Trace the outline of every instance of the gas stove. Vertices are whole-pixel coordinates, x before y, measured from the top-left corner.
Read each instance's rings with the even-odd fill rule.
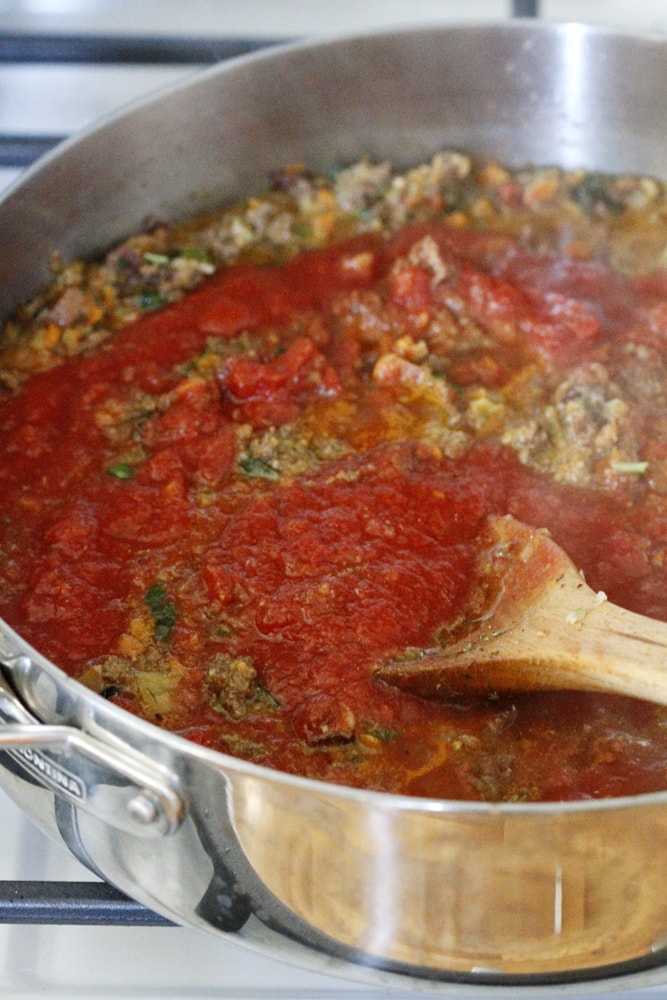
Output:
[[[333,5],[322,0],[224,0],[192,0],[187,4],[165,0],[0,0],[0,190],[13,182],[27,165],[64,137],[125,104],[220,59],[291,38],[422,23],[497,20],[517,15],[604,22],[615,26],[667,30],[667,7],[659,0],[636,0],[633,5],[614,0],[602,4],[589,0],[468,0],[465,6],[450,0],[377,0]],[[233,936],[223,939],[171,925],[105,886],[65,850],[42,835],[0,790],[0,996],[28,1000],[154,998],[242,1000],[357,1000],[399,999],[424,993],[417,984],[405,990],[395,983],[348,981],[323,958],[296,967],[271,954],[257,953]],[[549,997],[597,997],[601,1000],[658,1000],[667,996],[658,971],[612,981],[546,988],[517,987],[481,990],[469,985],[444,984],[437,995],[465,1000]]]

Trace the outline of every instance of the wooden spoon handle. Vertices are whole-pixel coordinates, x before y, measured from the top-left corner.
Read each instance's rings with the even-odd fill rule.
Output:
[[[579,574],[560,583],[578,599],[569,612],[560,606],[556,614],[551,604],[532,608],[529,621],[494,628],[492,619],[487,628],[442,649],[419,651],[414,660],[404,659],[385,664],[378,672],[384,680],[423,696],[443,698],[471,695],[488,695],[495,691],[580,690],[620,694],[640,698],[667,705],[667,625],[630,612],[606,601],[602,603],[594,592],[581,584]]]
[[[563,551],[545,534],[507,517],[490,520],[491,549],[486,563],[491,579],[497,582],[495,602],[487,614],[456,641],[433,649],[421,650],[380,665],[375,673],[387,682],[424,696],[442,698],[499,691],[525,691],[571,689],[623,694],[667,705],[667,624],[625,610],[607,601],[604,594],[595,594]]]
[[[490,684],[504,690],[574,689],[621,694],[667,704],[667,624],[635,614],[602,599],[583,583],[577,571],[573,570],[558,582],[562,597],[569,593],[576,601],[555,604],[549,597],[532,608],[528,623],[519,622],[506,632],[478,643],[475,650],[451,651],[449,660],[458,673],[473,670],[481,691]],[[471,691],[469,674],[467,690]]]

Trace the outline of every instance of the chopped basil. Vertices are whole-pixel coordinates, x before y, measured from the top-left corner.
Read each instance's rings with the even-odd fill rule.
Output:
[[[143,597],[149,607],[155,623],[154,636],[159,639],[166,638],[172,629],[177,617],[175,604],[168,598],[164,586],[158,583],[152,586]]]
[[[249,477],[254,478],[262,478],[271,480],[275,480],[279,478],[279,472],[262,459],[254,457],[249,457],[240,460],[238,464],[242,472]]]
[[[117,463],[107,468],[107,472],[114,477],[120,480],[130,480],[135,474],[133,466],[126,463]]]
[[[280,709],[280,704],[276,698],[262,685],[258,683],[256,688],[258,699],[263,702],[269,707],[275,710]]]
[[[157,309],[166,304],[166,299],[158,292],[154,290],[144,290],[140,296],[140,304],[143,311],[151,311]]]

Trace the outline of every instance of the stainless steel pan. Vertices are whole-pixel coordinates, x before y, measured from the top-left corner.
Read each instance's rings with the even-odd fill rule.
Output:
[[[421,800],[340,788],[279,774],[196,746],[126,714],[63,675],[9,629],[0,625],[0,763],[0,783],[42,829],[66,844],[88,867],[160,914],[299,962],[362,979],[446,994],[465,981],[496,994],[514,983],[537,982],[566,995],[575,979],[593,993],[616,974],[629,983],[667,982],[667,794],[586,803],[493,805]],[[499,26],[421,29],[292,46],[223,65],[112,118],[55,151],[28,174],[0,203],[0,309],[5,313],[47,281],[49,257],[56,248],[65,258],[93,253],[139,228],[145,216],[181,217],[263,187],[269,169],[299,160],[320,168],[368,154],[406,165],[453,144],[515,164],[530,161],[617,171],[667,173],[667,40],[570,25],[507,22]]]

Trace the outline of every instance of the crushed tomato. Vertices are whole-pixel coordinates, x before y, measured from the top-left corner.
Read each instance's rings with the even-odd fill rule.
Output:
[[[198,742],[272,767],[341,783],[416,795],[468,799],[566,799],[631,794],[667,787],[667,710],[641,702],[592,694],[540,694],[438,703],[400,692],[375,679],[372,667],[385,657],[446,641],[447,631],[477,610],[473,575],[478,537],[489,514],[508,513],[551,532],[598,589],[618,604],[667,621],[667,423],[657,408],[667,393],[667,331],[664,278],[625,278],[602,262],[528,249],[511,235],[483,233],[435,220],[409,226],[390,238],[374,233],[299,254],[285,264],[232,263],[178,301],[125,326],[99,348],[36,372],[0,401],[1,614],[26,639],[74,676],[121,706]]]

